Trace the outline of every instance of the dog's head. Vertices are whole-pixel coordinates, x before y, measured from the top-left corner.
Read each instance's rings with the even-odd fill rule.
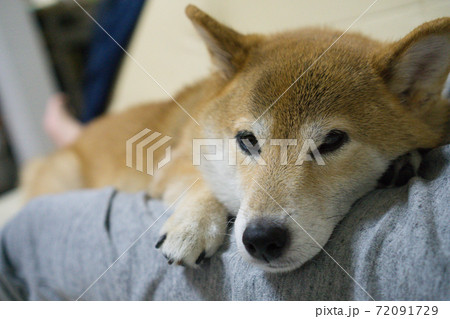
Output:
[[[432,148],[444,143],[448,131],[449,103],[441,98],[441,91],[450,69],[450,18],[438,19],[420,26],[400,41],[390,44],[382,44],[357,34],[348,34],[322,29],[308,29],[269,36],[240,34],[221,24],[193,6],[188,6],[187,13],[207,44],[208,49],[226,84],[217,97],[208,103],[201,114],[203,136],[209,138],[232,138],[237,153],[230,147],[222,160],[205,162],[201,168],[220,200],[232,210],[238,211],[235,227],[236,241],[243,256],[251,262],[269,271],[287,271],[298,267],[318,253],[329,238],[334,228],[355,201],[373,188],[392,160],[409,151],[420,148]],[[236,160],[229,161],[236,154]]]

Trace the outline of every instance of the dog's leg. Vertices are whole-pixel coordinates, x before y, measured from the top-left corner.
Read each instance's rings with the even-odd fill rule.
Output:
[[[26,200],[45,194],[52,194],[82,188],[83,186],[81,167],[78,157],[73,151],[66,149],[57,152],[47,157],[34,159],[26,166],[23,172],[21,183],[24,189]]]
[[[413,151],[399,157],[392,162],[382,177],[378,180],[378,184],[379,188],[383,188],[398,187],[407,184],[409,180],[413,177],[417,175],[420,165],[422,161],[422,156],[419,151]]]
[[[163,226],[160,232],[161,237],[156,245],[168,259],[170,264],[174,263],[191,266],[196,266],[205,258],[211,257],[222,244],[226,234],[228,213],[224,206],[217,200],[197,169],[190,163],[183,166],[182,161],[175,161],[171,162],[164,175],[163,180],[156,178],[156,182],[160,188],[162,184],[171,186],[164,191],[163,199],[169,205],[176,201],[174,212]],[[184,191],[184,195],[179,198]]]

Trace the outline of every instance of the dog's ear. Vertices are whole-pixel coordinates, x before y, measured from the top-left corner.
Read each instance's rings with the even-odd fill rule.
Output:
[[[375,55],[374,62],[374,67],[388,86],[390,90],[398,96],[403,104],[420,114],[420,109],[424,110],[436,103],[440,99],[444,84],[450,71],[450,18],[440,18],[421,25],[415,29],[402,39],[386,47]]]
[[[248,36],[243,35],[220,23],[193,5],[188,5],[186,9],[186,14],[191,20],[199,33],[205,42],[213,62],[219,69],[225,77],[229,78],[233,76],[236,72],[245,62],[250,44],[251,42]]]

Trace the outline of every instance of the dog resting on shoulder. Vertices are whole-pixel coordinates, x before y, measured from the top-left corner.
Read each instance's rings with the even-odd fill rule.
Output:
[[[377,186],[379,180],[391,182],[393,165],[396,159],[416,150],[434,148],[447,142],[450,110],[449,102],[441,97],[441,91],[450,70],[450,18],[442,18],[421,25],[398,42],[382,43],[358,34],[347,33],[329,48],[342,32],[325,29],[309,28],[271,35],[241,34],[221,24],[194,6],[188,6],[186,12],[203,39],[218,70],[206,78],[182,91],[171,101],[135,107],[122,113],[103,116],[86,127],[76,142],[44,159],[35,161],[27,170],[24,181],[29,197],[78,189],[112,185],[123,191],[147,190],[151,197],[163,199],[169,206],[174,203],[174,212],[163,226],[157,247],[172,262],[194,267],[205,258],[212,256],[225,239],[229,214],[236,216],[234,231],[239,251],[246,260],[268,271],[277,272],[288,271],[299,267],[318,253],[328,240],[333,230],[355,201]],[[170,162],[151,176],[125,166],[126,141],[145,128],[169,136],[172,153]],[[193,139],[220,139],[233,142],[235,153],[226,150],[222,160],[201,160],[200,165],[193,165]],[[313,141],[323,161],[322,166],[308,154],[298,162],[303,146],[308,141]],[[413,174],[417,164],[394,174],[404,179]],[[165,157],[165,148],[158,148],[154,154],[155,163]],[[230,155],[236,156],[236,165],[229,165]],[[189,117],[179,106],[183,107],[196,121]]]

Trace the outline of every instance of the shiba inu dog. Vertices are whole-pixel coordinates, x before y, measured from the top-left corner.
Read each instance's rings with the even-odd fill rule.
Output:
[[[186,12],[203,39],[218,70],[205,79],[185,89],[171,101],[136,107],[119,114],[107,115],[88,125],[75,143],[32,165],[26,177],[26,187],[30,197],[80,188],[112,185],[124,191],[147,190],[150,196],[163,199],[168,205],[174,205],[174,212],[161,229],[161,237],[156,245],[170,262],[194,266],[214,254],[225,239],[228,214],[236,215],[234,230],[239,251],[251,263],[271,272],[288,271],[299,267],[318,253],[328,240],[333,230],[355,201],[377,186],[379,179],[388,184],[392,181],[394,160],[418,149],[433,148],[448,142],[450,107],[448,101],[442,98],[441,92],[450,70],[450,18],[442,18],[423,24],[397,42],[382,43],[357,34],[324,29],[310,28],[271,35],[241,34],[221,24],[194,6],[188,6]],[[126,140],[146,128],[171,137],[172,159],[152,177],[125,166]],[[193,165],[193,143],[194,139],[216,139],[232,141],[234,147],[227,148],[222,159],[202,160],[200,165]],[[416,166],[408,159],[395,174],[403,178],[412,175]],[[324,165],[320,165],[310,151],[301,152],[306,141],[313,141]],[[166,151],[159,149],[154,152],[155,161],[164,158]],[[230,165],[228,158],[236,155],[236,165]]]

